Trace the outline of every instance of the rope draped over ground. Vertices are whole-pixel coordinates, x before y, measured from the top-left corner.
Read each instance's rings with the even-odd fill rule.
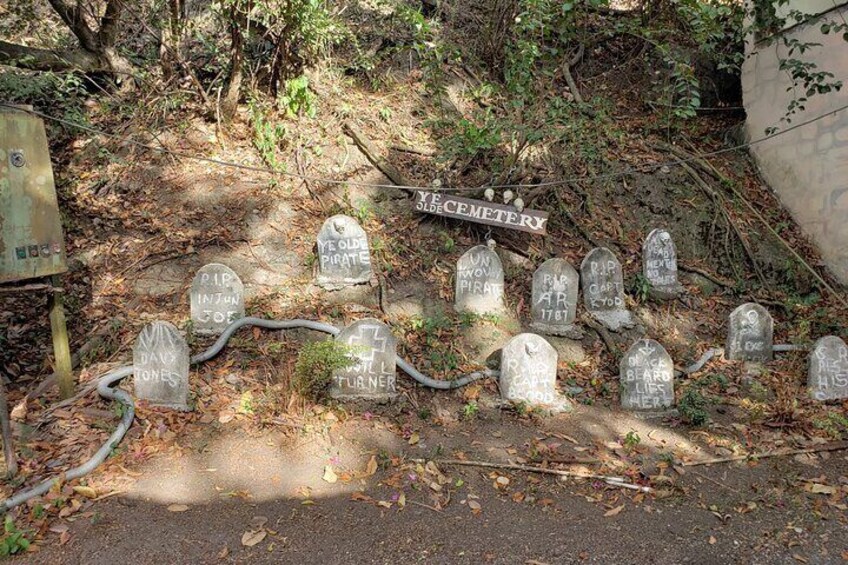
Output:
[[[102,398],[119,402],[123,407],[121,420],[108,439],[93,456],[83,463],[54,478],[48,479],[33,487],[21,491],[0,503],[0,513],[4,513],[29,500],[47,493],[55,484],[80,478],[93,472],[118,446],[128,431],[135,417],[135,405],[131,394],[116,387],[124,378],[133,375],[133,365],[128,365],[114,369],[99,379],[97,391]],[[272,330],[307,329],[336,336],[342,331],[332,325],[320,322],[300,319],[288,320],[271,320],[253,317],[245,317],[231,323],[213,344],[203,352],[191,357],[191,364],[201,364],[214,358],[222,351],[235,332],[244,327],[249,326]],[[485,378],[498,378],[501,372],[488,369],[472,373],[453,380],[437,380],[423,374],[405,360],[397,357],[397,365],[418,383],[426,387],[441,390],[452,390]],[[724,348],[712,348],[705,352],[694,364],[675,372],[676,376],[688,375],[701,370],[706,363],[715,357],[723,355]],[[773,345],[773,351],[800,351],[808,348],[791,345]]]

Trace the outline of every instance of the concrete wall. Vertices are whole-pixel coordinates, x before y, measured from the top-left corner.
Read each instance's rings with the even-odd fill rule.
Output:
[[[816,243],[828,267],[843,283],[848,284],[848,110],[844,110],[750,148],[765,178],[806,234]],[[848,3],[843,2],[841,6],[806,24],[791,28],[783,32],[802,41],[817,42],[823,44],[806,52],[801,58],[817,63],[819,70],[829,71],[845,83],[841,91],[812,97],[806,104],[806,110],[793,115],[791,125],[780,121],[794,95],[786,89],[792,84],[788,75],[779,69],[780,59],[789,58],[781,42],[748,44],[749,55],[742,69],[743,100],[747,115],[747,133],[750,140],[763,138],[768,127],[776,127],[783,131],[791,126],[823,115],[848,103],[848,43],[838,34],[823,35],[819,30],[824,21],[842,22],[842,18],[848,19]]]

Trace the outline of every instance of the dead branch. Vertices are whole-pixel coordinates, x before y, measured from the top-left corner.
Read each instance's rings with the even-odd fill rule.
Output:
[[[720,286],[728,288],[735,288],[736,285],[732,282],[721,278],[705,270],[689,265],[683,264],[678,262],[678,269],[682,271],[693,273],[701,276]]]
[[[2,437],[4,449],[4,454],[6,466],[6,476],[9,478],[16,476],[18,469],[14,448],[12,432],[8,406],[8,401],[5,384],[2,375],[0,375],[0,428],[2,431]]]
[[[809,454],[821,452],[828,452],[848,449],[848,441],[842,441],[833,443],[820,445],[816,447],[799,449],[780,450],[718,458],[698,461],[684,462],[682,466],[696,466],[756,459],[791,456],[802,454]]]
[[[649,493],[654,492],[652,488],[625,482],[623,478],[613,476],[562,470],[508,463],[501,463],[467,460],[435,460],[436,465],[461,466],[468,466],[512,470],[534,473],[547,474],[566,477],[592,479],[603,480],[607,485]]]
[[[395,184],[401,187],[411,186],[401,172],[393,165],[383,158],[367,137],[352,122],[348,121],[343,124],[343,130],[353,141],[371,163]]]
[[[590,315],[585,315],[581,315],[581,321],[596,332],[602,340],[617,363],[621,356],[621,352],[608,330],[589,316]]]

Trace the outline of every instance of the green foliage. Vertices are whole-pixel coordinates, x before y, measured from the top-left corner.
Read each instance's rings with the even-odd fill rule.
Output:
[[[463,418],[467,420],[472,420],[476,418],[479,412],[479,407],[478,403],[474,401],[470,401],[463,406]]]
[[[706,410],[709,402],[701,393],[697,386],[690,386],[681,397],[678,403],[678,409],[685,422],[694,426],[700,426],[704,424],[709,420],[709,416]]]
[[[309,89],[309,82],[307,76],[302,76],[285,81],[282,91],[278,97],[278,106],[285,111],[288,117],[293,118],[301,115],[305,115],[310,118],[315,118],[317,111],[317,101],[315,96]]]
[[[303,345],[299,352],[295,367],[292,383],[293,388],[302,396],[316,400],[322,397],[331,383],[334,372],[353,366],[357,362],[351,357],[352,351],[351,347],[332,340],[326,340],[315,342],[310,342]]]
[[[279,159],[278,152],[286,142],[287,131],[284,125],[273,121],[266,103],[255,92],[248,97],[248,106],[253,134],[253,144],[260,154],[264,162],[274,170],[282,171],[286,169],[285,163]]]
[[[4,534],[0,541],[0,556],[9,556],[18,554],[27,550],[31,543],[26,537],[23,532],[20,532],[16,527],[13,520],[10,516],[6,516],[4,524]]]
[[[641,303],[647,302],[652,287],[651,282],[641,273],[637,273],[635,278],[634,289],[634,294],[637,300]]]
[[[848,435],[848,417],[839,411],[834,410],[826,412],[824,416],[813,420],[813,424],[815,428],[825,431],[831,437],[836,440],[841,440]]]
[[[632,450],[641,443],[641,439],[639,435],[636,431],[630,430],[625,436],[623,443],[624,448],[628,450]]]

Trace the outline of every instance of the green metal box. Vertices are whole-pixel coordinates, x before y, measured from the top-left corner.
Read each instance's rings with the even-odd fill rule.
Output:
[[[67,271],[66,253],[45,128],[41,119],[22,110],[0,106],[0,283],[12,282],[58,274]]]

